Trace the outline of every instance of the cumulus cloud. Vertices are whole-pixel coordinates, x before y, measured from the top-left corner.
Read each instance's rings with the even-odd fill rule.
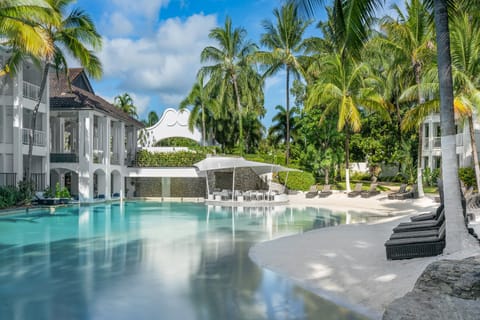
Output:
[[[170,0],[134,0],[136,1],[128,0],[112,0],[113,5],[124,12],[132,14],[136,14],[141,15],[148,18],[153,18],[157,16],[161,8],[167,6]]]
[[[184,20],[173,18],[163,21],[154,34],[136,38],[105,38],[103,48],[100,57],[104,68],[105,78],[114,79],[119,82],[119,89],[129,92],[139,92],[143,94],[158,94],[162,103],[177,104],[188,92],[200,67],[200,53],[202,49],[211,43],[208,37],[209,30],[216,26],[216,16],[210,15],[196,14]]]
[[[123,13],[119,12],[114,12],[109,16],[107,20],[107,25],[103,27],[108,33],[109,35],[116,36],[123,36],[130,35],[134,31],[134,27],[132,23],[125,17]]]

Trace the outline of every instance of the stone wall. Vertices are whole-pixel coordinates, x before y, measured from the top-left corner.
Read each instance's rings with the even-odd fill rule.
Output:
[[[268,190],[268,184],[264,181],[250,168],[239,168],[235,170],[235,190],[247,191],[248,190]],[[218,189],[222,190],[224,189],[231,190],[233,182],[233,174],[232,170],[218,170],[220,171],[209,172],[208,176],[209,186],[210,190]]]
[[[132,189],[132,192],[127,192],[127,197],[190,197],[194,198],[199,197],[205,197],[206,193],[206,185],[205,178],[168,178],[170,177],[156,178],[140,177],[138,178],[129,178],[128,177],[126,187]]]

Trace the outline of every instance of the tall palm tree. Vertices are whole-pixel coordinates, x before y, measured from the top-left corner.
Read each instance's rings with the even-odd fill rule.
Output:
[[[277,112],[272,119],[272,126],[268,129],[268,134],[273,144],[277,145],[282,142],[285,143],[290,137],[287,138],[286,130],[287,126],[290,126],[291,133],[295,132],[297,125],[297,114],[299,113],[299,109],[297,107],[293,107],[290,111],[288,115],[288,125],[287,122],[287,112],[285,108],[278,104],[275,108]],[[293,133],[291,136],[295,136]]]
[[[189,124],[189,129],[193,130],[200,116],[201,121],[202,133],[202,145],[205,146],[207,138],[207,113],[219,108],[218,107],[217,100],[213,99],[209,89],[204,82],[204,76],[201,72],[197,77],[197,79],[193,86],[191,90],[185,99],[180,102],[179,109],[182,110],[189,106],[193,106],[193,107],[190,113]]]
[[[352,59],[348,59],[342,58],[338,53],[325,58],[322,77],[311,86],[307,101],[307,108],[318,107],[324,105],[325,109],[322,118],[331,113],[338,114],[337,130],[345,132],[345,158],[346,182],[347,192],[350,192],[349,161],[349,150],[350,134],[360,131],[361,125],[361,114],[363,110],[378,112],[384,117],[388,117],[387,105],[383,99],[377,92],[371,78],[368,77],[369,71],[367,65],[362,63],[357,63]]]
[[[49,23],[57,26],[60,21],[60,17],[51,7],[47,0],[4,0],[0,2],[0,35],[2,35],[2,45],[10,48],[15,52],[42,58],[52,54],[54,48],[52,40],[41,26],[41,24]],[[20,59],[8,61],[6,65],[1,67],[7,72],[16,71]]]
[[[102,41],[90,16],[80,9],[73,9],[67,16],[66,12],[75,0],[46,0],[50,6],[61,19],[60,24],[55,24],[46,22],[38,25],[47,36],[53,44],[54,48],[52,53],[46,56],[43,62],[43,71],[38,98],[33,111],[31,129],[29,135],[29,141],[28,164],[26,170],[26,177],[29,182],[30,178],[30,171],[32,160],[34,129],[35,130],[38,111],[42,98],[44,94],[50,68],[52,67],[59,72],[68,73],[67,54],[79,62],[85,69],[89,75],[95,78],[100,78],[102,71],[101,62],[92,50],[97,50],[101,48]],[[38,56],[33,58],[38,60]]]
[[[137,113],[137,109],[135,105],[132,97],[127,93],[122,93],[124,94],[119,95],[114,98],[114,102],[113,104],[118,108],[129,115],[134,118],[138,117]]]
[[[290,82],[290,73],[298,79],[304,72],[298,56],[302,54],[304,45],[303,38],[304,33],[310,22],[300,18],[297,7],[293,2],[289,2],[280,9],[274,9],[273,13],[276,19],[276,24],[266,20],[262,23],[266,33],[262,34],[261,39],[261,44],[268,48],[270,52],[262,51],[257,53],[258,59],[268,67],[264,75],[269,76],[277,73],[281,70],[285,70],[286,76],[286,107],[285,111],[286,127],[285,150],[286,162],[287,166],[289,162],[290,146]]]
[[[451,66],[448,8],[457,5],[455,0],[427,0],[426,3],[429,7],[433,7],[437,44],[438,70],[440,86],[440,108],[442,139],[442,173],[444,190],[448,190],[444,197],[447,226],[447,232],[446,251],[450,253],[460,250],[464,244],[460,239],[466,239],[466,230],[463,220],[460,191],[458,175],[458,168],[456,158],[455,135],[455,124],[453,106],[454,99]],[[377,8],[381,6],[383,1],[379,0],[368,0],[362,1],[346,0],[344,5],[350,7],[349,11],[352,17],[353,34],[352,45],[356,45],[362,38],[364,29],[361,25],[372,16]],[[312,13],[320,7],[324,2],[323,0],[297,0],[306,11]],[[475,1],[465,0],[471,5],[475,5]],[[343,2],[340,0],[335,0],[335,4]]]
[[[433,59],[433,27],[430,22],[430,14],[422,0],[412,0],[405,2],[406,14],[396,5],[392,6],[398,17],[394,19],[387,17],[383,19],[382,28],[386,33],[385,37],[380,38],[379,45],[395,58],[392,63],[392,66],[401,65],[412,74],[417,88],[417,105],[422,105],[425,101],[420,86],[423,69],[427,62]],[[418,125],[418,146],[417,173],[418,197],[424,197],[422,171],[423,125]]]
[[[203,66],[200,72],[210,78],[209,82],[211,82],[216,86],[216,90],[220,105],[226,105],[231,104],[235,105],[238,114],[239,142],[240,153],[242,154],[244,150],[243,115],[244,114],[242,102],[249,93],[249,89],[250,74],[254,73],[251,64],[251,54],[256,51],[256,45],[250,42],[245,40],[246,34],[246,30],[242,28],[233,28],[231,19],[227,17],[223,28],[219,27],[212,29],[208,36],[215,41],[218,47],[210,46],[203,49],[201,53],[201,59],[202,63],[206,63],[210,62],[214,64]]]
[[[147,119],[147,124],[149,127],[155,125],[159,120],[158,114],[154,111],[150,111],[148,114]]]

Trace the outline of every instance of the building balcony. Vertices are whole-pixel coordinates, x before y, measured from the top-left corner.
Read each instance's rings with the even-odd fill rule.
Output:
[[[45,147],[46,145],[46,133],[43,131],[34,130],[33,141],[33,145],[36,146],[41,147]],[[23,128],[22,131],[22,141],[24,145],[29,145],[29,136],[32,130]]]
[[[440,149],[441,147],[441,137],[434,137],[433,140],[433,149]]]
[[[15,186],[16,186],[16,173],[0,173],[0,187]]]
[[[103,162],[103,157],[104,151],[102,150],[98,150],[94,149],[93,152],[93,163],[98,164],[104,163]]]
[[[39,96],[40,90],[40,86],[31,83],[26,81],[23,81],[23,97],[32,100],[37,101]],[[41,100],[42,103],[45,103],[45,91],[44,93]]]
[[[78,163],[79,161],[79,155],[75,153],[50,153],[50,162],[53,163]]]
[[[120,163],[120,155],[117,153],[111,153],[110,156],[110,164],[115,165],[119,165]]]

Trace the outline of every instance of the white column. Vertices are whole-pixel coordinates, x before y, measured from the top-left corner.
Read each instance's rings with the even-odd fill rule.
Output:
[[[16,174],[17,183],[23,179],[23,133],[22,131],[23,125],[23,69],[21,66],[13,80],[13,94],[12,92],[13,100],[13,170]]]
[[[120,124],[120,134],[119,141],[120,147],[119,154],[120,160],[119,164],[122,166],[126,165],[125,164],[125,155],[126,157],[125,148],[125,124],[126,123],[122,122]]]
[[[79,181],[79,193],[80,201],[89,201],[93,200],[93,170],[91,166],[93,148],[92,144],[93,138],[93,114],[89,111],[81,111],[79,114]]]
[[[103,138],[105,141],[106,151],[103,152],[105,152],[107,156],[105,159],[104,167],[105,175],[105,190],[103,191],[107,200],[111,198],[111,165],[110,148],[109,143],[110,145],[111,127],[111,119],[108,117],[106,117],[104,122],[105,126],[105,134]]]

